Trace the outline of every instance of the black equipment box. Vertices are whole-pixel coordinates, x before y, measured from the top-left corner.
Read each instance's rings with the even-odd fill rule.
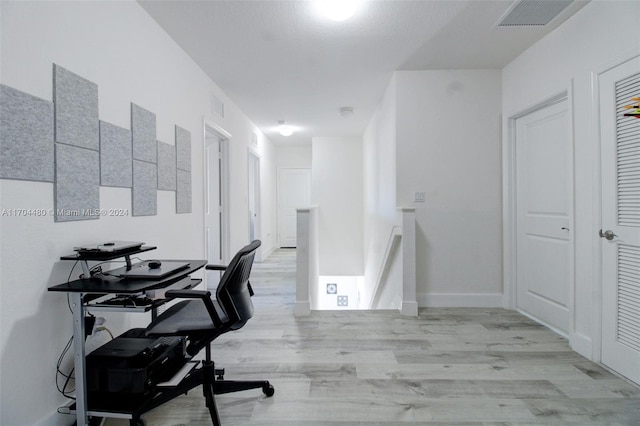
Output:
[[[186,362],[183,337],[172,337],[150,338],[144,336],[144,328],[130,330],[105,344],[86,356],[86,366],[87,392],[96,396],[110,394],[127,394],[131,396],[147,394],[155,384],[170,379]]]

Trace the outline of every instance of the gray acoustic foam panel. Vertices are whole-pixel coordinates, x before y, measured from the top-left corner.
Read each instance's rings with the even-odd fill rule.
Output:
[[[175,125],[176,140],[177,162],[177,168],[180,170],[191,171],[191,133],[188,131]]]
[[[98,89],[96,84],[77,75],[59,66],[54,64],[54,88],[55,122],[55,138],[56,142],[77,146],[97,151],[99,147]]]
[[[176,148],[172,145],[158,141],[158,190],[169,190],[176,191]]]
[[[100,120],[100,184],[104,186],[132,188],[132,150],[131,131]]]
[[[133,178],[132,201],[132,215],[135,216],[157,215],[157,165],[143,161],[133,160]]]
[[[192,187],[191,178],[191,172],[182,170],[177,170],[177,181],[176,204],[176,213],[192,213],[191,185]]]
[[[151,163],[157,163],[156,118],[155,114],[135,104],[131,103],[131,121],[133,152],[133,159],[144,161]]]
[[[53,103],[33,96],[4,85],[0,85],[0,178],[54,182],[54,154]]]
[[[98,213],[99,207],[99,153],[93,150],[57,143],[55,153],[56,180],[55,185],[55,218],[56,222],[83,220],[100,218]]]

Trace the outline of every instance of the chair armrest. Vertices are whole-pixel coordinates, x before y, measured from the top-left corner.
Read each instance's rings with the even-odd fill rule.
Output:
[[[222,325],[222,321],[219,316],[215,308],[211,299],[211,292],[204,290],[170,290],[165,293],[165,297],[172,298],[201,299],[205,305],[206,308],[215,326],[218,327]]]
[[[215,270],[222,271],[227,269],[227,266],[225,265],[219,265],[209,264],[205,266],[205,269],[210,270]]]

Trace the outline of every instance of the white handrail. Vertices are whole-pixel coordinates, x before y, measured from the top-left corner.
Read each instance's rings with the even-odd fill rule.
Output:
[[[388,240],[378,276],[376,280],[375,285],[369,305],[369,309],[375,309],[376,306],[383,288],[383,284],[385,281],[392,263],[392,261],[395,257],[402,237],[402,227],[393,225]]]

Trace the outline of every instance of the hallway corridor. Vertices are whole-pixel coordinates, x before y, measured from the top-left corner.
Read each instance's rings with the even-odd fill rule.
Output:
[[[219,396],[217,402],[224,425],[316,426],[345,425],[634,425],[640,424],[640,390],[570,350],[566,340],[516,312],[499,309],[421,309],[419,318],[402,317],[396,311],[314,311],[310,317],[294,318],[295,283],[295,250],[278,250],[262,263],[254,265],[251,281],[254,289],[255,317],[241,330],[224,336],[216,341],[213,351],[218,367],[225,367],[227,379],[257,378],[270,380],[277,390],[273,398],[265,398],[259,390]],[[211,425],[201,392],[195,391],[143,416],[148,426],[187,425]],[[109,420],[106,425],[125,425],[118,420]]]

